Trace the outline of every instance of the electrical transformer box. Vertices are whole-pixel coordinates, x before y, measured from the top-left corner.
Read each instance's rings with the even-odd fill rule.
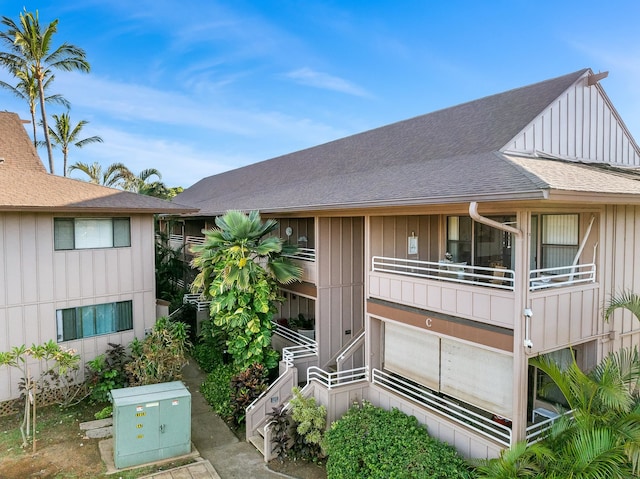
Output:
[[[191,395],[181,381],[112,390],[114,458],[115,466],[119,469],[188,454],[191,452]]]

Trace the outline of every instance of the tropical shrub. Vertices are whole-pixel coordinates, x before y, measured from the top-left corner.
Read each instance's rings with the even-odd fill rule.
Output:
[[[208,320],[201,323],[201,331],[198,337],[198,341],[192,349],[191,356],[205,372],[212,372],[217,366],[225,361],[226,337],[221,329],[215,327],[212,320]]]
[[[132,361],[125,366],[129,379],[129,385],[134,386],[172,381],[181,379],[181,370],[188,362],[186,355],[187,349],[190,345],[188,338],[188,326],[181,322],[172,321],[165,317],[158,319],[149,335],[142,341],[137,340],[132,343],[131,348]]]
[[[386,479],[390,478],[403,479],[467,479],[475,477],[462,458],[458,455],[454,448],[429,436],[425,427],[419,424],[416,418],[405,414],[396,409],[387,411],[365,402],[361,405],[355,405],[325,433],[324,443],[328,457],[326,467],[328,479]]]
[[[291,429],[291,419],[289,414],[285,409],[286,404],[282,404],[276,407],[273,407],[271,412],[266,414],[268,415],[271,426],[272,436],[272,452],[282,462],[288,456],[288,452],[290,448],[291,437],[289,436],[289,432]]]
[[[279,294],[279,285],[299,280],[302,272],[300,268],[289,261],[282,253],[293,252],[296,248],[284,245],[280,238],[268,236],[277,226],[277,222],[271,219],[262,223],[259,213],[254,211],[246,215],[239,211],[230,211],[214,220],[218,228],[205,231],[205,244],[193,246],[195,256],[191,266],[200,270],[192,285],[192,289],[211,301],[210,314],[216,327],[221,328],[226,336],[226,348],[237,367],[246,368],[255,363],[262,363],[269,369],[275,368],[278,360],[277,352],[271,348],[271,320],[276,310],[276,303],[283,300]]]
[[[240,371],[232,377],[230,385],[231,391],[231,395],[232,419],[235,424],[241,424],[245,418],[245,411],[248,406],[267,389],[267,385],[268,372],[264,365],[259,363],[254,363],[249,367]]]
[[[208,404],[212,406],[213,411],[221,418],[228,421],[233,417],[233,408],[231,405],[231,380],[236,371],[232,364],[219,364],[208,374],[206,379],[201,386],[200,390]]]
[[[293,443],[291,449],[291,456],[298,458],[312,461],[316,461],[324,456],[322,445],[323,434],[326,428],[326,421],[327,413],[325,405],[318,405],[314,397],[304,397],[301,393],[299,388],[295,387],[293,390],[293,397],[290,402],[291,408],[291,418],[294,424],[293,435]]]
[[[125,366],[131,359],[122,345],[109,343],[109,349],[103,354],[86,363],[86,367],[88,375],[87,380],[90,390],[90,399],[95,402],[106,402],[110,401],[110,390],[125,387],[127,384],[127,377]]]

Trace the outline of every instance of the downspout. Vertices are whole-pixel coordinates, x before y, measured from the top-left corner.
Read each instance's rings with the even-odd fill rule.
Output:
[[[522,235],[522,231],[520,229],[507,225],[501,223],[482,216],[477,212],[478,206],[477,202],[471,202],[469,206],[469,213],[472,219],[478,222],[492,227],[504,231],[511,233],[519,237],[523,236]]]
[[[527,409],[528,359],[528,353],[533,345],[529,338],[530,331],[532,311],[524,306],[528,289],[528,282],[522,273],[518,282],[514,284],[514,318],[520,318],[514,320],[513,367],[513,408],[512,427],[511,445],[525,439],[527,423],[526,413]],[[478,213],[478,202],[469,202],[469,215],[475,221],[511,234],[515,236],[518,253],[516,259],[516,270],[527,271],[524,244],[524,234],[522,230],[482,216]]]

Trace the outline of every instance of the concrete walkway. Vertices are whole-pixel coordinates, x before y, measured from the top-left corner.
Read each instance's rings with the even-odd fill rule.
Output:
[[[206,373],[200,370],[196,362],[192,360],[183,370],[183,381],[191,393],[192,407],[192,419],[191,423],[192,435],[192,442],[202,458],[209,461],[213,466],[220,479],[258,479],[289,478],[293,477],[269,470],[266,465],[261,454],[250,444],[245,441],[240,441],[224,422],[212,410],[200,392],[200,386],[206,378]]]

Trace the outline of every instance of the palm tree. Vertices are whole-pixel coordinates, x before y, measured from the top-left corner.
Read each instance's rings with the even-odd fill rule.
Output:
[[[492,479],[530,477],[542,479],[577,478],[589,479],[637,477],[640,470],[640,398],[637,391],[640,381],[640,356],[637,349],[625,349],[607,356],[588,374],[581,371],[575,360],[563,369],[552,358],[543,356],[531,359],[530,363],[546,373],[563,394],[572,411],[572,417],[562,416],[554,423],[547,435],[541,442],[532,446],[520,443],[513,447],[510,453],[504,453],[497,460],[482,461],[478,469],[479,477]]]
[[[192,247],[195,256],[191,264],[200,270],[192,285],[192,290],[211,300],[210,313],[214,323],[226,333],[228,351],[237,366],[245,368],[256,362],[262,363],[270,369],[277,364],[277,353],[271,349],[271,319],[276,310],[275,303],[279,301],[279,283],[284,284],[299,280],[302,272],[300,268],[289,261],[283,254],[295,251],[295,247],[284,244],[280,238],[268,235],[277,227],[277,222],[270,218],[263,223],[257,210],[248,214],[238,211],[230,211],[214,220],[218,228],[206,231],[204,244]]]
[[[110,187],[120,187],[132,174],[124,164],[120,163],[114,163],[108,166],[104,173],[102,167],[97,161],[91,164],[81,162],[77,162],[69,167],[69,172],[74,171],[80,171],[86,174],[88,177],[87,181],[91,183],[98,184]]]
[[[611,299],[605,313],[605,320],[608,321],[613,313],[618,309],[625,309],[629,311],[640,321],[640,296],[628,290],[627,292],[623,293],[618,296]]]
[[[0,87],[7,89],[20,99],[27,101],[31,117],[31,122],[33,130],[33,138],[34,146],[38,146],[36,130],[37,123],[36,118],[36,113],[37,103],[39,95],[38,90],[38,85],[34,77],[29,69],[22,71],[16,71],[12,73],[19,81],[15,86],[0,80]],[[45,102],[59,104],[69,108],[71,104],[61,95],[56,94],[45,97]],[[51,75],[46,78],[44,85],[45,92],[54,79],[54,75]]]
[[[137,175],[132,174],[127,178],[124,181],[122,186],[124,190],[135,192],[139,194],[161,198],[168,199],[175,195],[174,189],[168,187],[161,181],[162,177],[161,173],[156,168],[150,168],[142,171]],[[150,181],[150,178],[154,177],[158,178],[154,181]]]
[[[89,72],[90,66],[86,59],[85,51],[73,45],[65,43],[54,49],[52,45],[52,38],[57,31],[58,19],[54,20],[43,28],[40,26],[38,11],[34,14],[25,10],[21,15],[18,23],[7,17],[2,17],[1,23],[7,27],[6,31],[0,33],[0,39],[7,47],[8,51],[0,52],[0,64],[4,65],[12,75],[18,71],[30,71],[38,86],[38,91],[44,135],[48,155],[50,172],[54,175],[54,162],[45,106],[45,84],[47,77],[50,77],[54,69]]]
[[[52,116],[55,121],[55,128],[49,127],[49,132],[54,145],[61,148],[63,155],[63,174],[67,177],[67,171],[68,151],[70,145],[80,148],[88,144],[99,142],[103,142],[102,138],[98,136],[94,136],[82,139],[78,139],[82,129],[88,122],[83,120],[72,126],[68,112],[58,115],[55,114]]]

